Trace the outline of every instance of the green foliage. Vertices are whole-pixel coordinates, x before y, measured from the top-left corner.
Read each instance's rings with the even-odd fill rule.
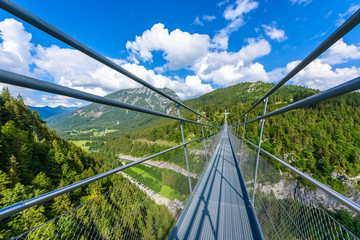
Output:
[[[114,158],[106,158],[102,155],[96,154],[88,154],[74,144],[66,141],[58,136],[55,131],[49,129],[36,111],[32,113],[24,103],[20,96],[16,99],[10,96],[9,90],[4,88],[0,97],[0,208],[6,207],[19,202],[32,198],[90,177],[118,166]],[[58,197],[41,205],[30,208],[0,222],[0,239],[9,239],[13,236],[20,234],[49,220],[61,214],[86,201],[94,198],[124,181],[120,174],[102,180]],[[168,219],[172,219],[167,222],[161,221],[160,228],[167,229],[173,225],[172,215],[165,209],[161,209],[165,211],[151,212],[146,213],[152,219],[158,219],[161,213]],[[134,226],[135,222],[128,220],[128,224],[141,234],[149,230],[153,223],[149,222],[148,227]],[[149,198],[137,188],[133,188],[132,193],[143,194],[143,198]],[[149,234],[153,238],[167,236],[168,232],[157,235]],[[60,219],[66,224],[70,224],[75,219]],[[55,229],[55,225],[50,223],[49,229]],[[36,236],[29,236],[30,240]],[[141,149],[140,144],[136,149]]]

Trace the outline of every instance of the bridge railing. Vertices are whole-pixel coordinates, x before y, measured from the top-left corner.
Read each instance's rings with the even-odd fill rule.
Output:
[[[360,23],[360,10],[358,10],[333,33],[271,89],[231,124],[231,137],[247,188],[252,198],[252,203],[258,217],[264,235],[269,239],[299,239],[357,239],[360,235],[356,225],[355,229],[345,228],[343,221],[336,220],[336,214],[343,210],[345,215],[349,213],[351,221],[359,221],[351,218],[360,215],[360,205],[340,194],[263,149],[261,147],[265,119],[270,117],[317,103],[321,101],[360,89],[360,77],[354,79],[314,95],[293,103],[269,113],[266,112],[267,108],[268,97],[313,61],[353,28]],[[251,123],[260,123],[259,142],[255,144],[245,139],[246,126]],[[261,103],[264,103],[262,115],[251,120],[247,119],[248,113]],[[280,163],[285,168],[285,172],[279,172],[270,165],[264,158]],[[349,224],[350,227],[357,224]],[[240,123],[242,116],[244,120]],[[354,235],[355,231],[358,236]],[[249,146],[255,150],[251,150]]]
[[[263,235],[267,239],[358,239],[359,236],[355,236],[356,229],[347,229],[336,216],[345,208],[351,211],[348,207],[319,187],[311,182],[292,172],[282,172],[277,170],[266,160],[261,155],[258,159],[258,169],[253,206],[259,222]],[[254,193],[254,176],[257,159],[257,146],[244,138],[244,142],[238,137],[231,133],[230,138],[234,150],[249,194]],[[276,161],[282,161],[269,153]]]
[[[191,195],[192,191],[217,145],[219,140],[220,125],[176,99],[158,89],[94,50],[83,44],[26,10],[9,0],[0,0],[0,7],[41,30],[76,49],[166,98],[177,105],[178,111],[178,116],[168,114],[80,91],[37,79],[3,70],[0,70],[0,82],[12,85],[51,93],[119,108],[130,110],[179,121],[183,143],[179,145],[153,155],[134,162],[123,162],[123,166],[108,171],[37,197],[0,209],[0,221],[6,221],[10,218],[16,219],[22,211],[41,211],[42,204],[49,204],[49,200],[65,198],[62,204],[72,205],[66,200],[69,193],[86,186],[90,187],[100,183],[106,179],[112,179],[111,184],[106,192],[99,192],[85,200],[78,200],[82,203],[73,209],[50,220],[45,223],[39,222],[40,226],[17,226],[17,228],[27,232],[15,238],[37,239],[46,238],[76,239],[99,238],[120,238],[131,237],[136,239],[140,236],[146,238],[163,238],[172,230],[161,228],[165,226],[171,228],[172,224]],[[195,124],[201,127],[202,137],[191,141],[187,141],[182,124]],[[180,111],[181,107],[197,115],[198,120],[183,118]],[[158,219],[146,219],[154,212],[161,212]],[[141,164],[151,159],[159,160],[150,166]],[[163,161],[165,154],[174,153],[176,150],[177,154]],[[170,220],[165,225],[163,216]],[[144,229],[149,230],[145,236]],[[205,136],[206,131],[211,133]],[[156,158],[161,156],[161,160]]]
[[[191,196],[184,157],[185,151],[177,151],[177,153],[165,161],[156,159],[148,160],[126,169],[111,177],[115,183],[114,187],[98,196],[48,221],[13,238],[14,239],[128,239],[165,239],[172,229],[185,206]],[[194,188],[208,162],[206,158],[210,159],[219,141],[221,132],[206,139],[201,139],[188,144],[187,148],[191,179]]]

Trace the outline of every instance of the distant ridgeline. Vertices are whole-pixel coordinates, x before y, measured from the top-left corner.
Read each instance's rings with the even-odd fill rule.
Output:
[[[91,129],[114,128],[112,129],[126,128],[125,122],[137,122],[137,121],[147,115],[138,112],[126,110],[94,103],[87,106],[80,108],[74,112],[55,115],[46,120],[49,126],[54,128],[58,131],[62,132],[76,129],[87,130]],[[130,104],[141,107],[144,107],[155,111],[166,112],[168,106],[171,102],[169,99],[165,98],[149,89],[144,87],[140,88],[126,89],[115,92],[106,96],[106,97]],[[175,92],[167,88],[164,88],[159,90],[161,90],[174,98],[179,99]]]
[[[3,89],[0,98],[0,208],[8,206],[40,195],[50,191],[98,174],[116,166],[110,159],[105,159],[97,154],[88,154],[75,145],[60,138],[55,131],[49,129],[36,110],[32,113],[19,96],[16,100],[10,96],[8,89]],[[30,208],[0,222],[0,239],[7,239],[39,225],[52,218],[67,211],[80,204],[97,196],[111,188],[117,186],[126,181],[120,174],[115,175],[58,197],[42,205]],[[163,211],[153,212],[140,209],[138,215],[142,218],[148,217],[158,219],[161,213],[164,220],[161,224],[165,229],[170,228],[173,220],[171,213],[163,214]],[[159,239],[165,238],[164,232],[150,232],[150,238]],[[143,195],[144,198],[149,198],[137,188],[131,188],[129,194]],[[144,232],[149,230],[135,224],[130,224],[136,226],[132,231]],[[147,201],[156,207],[154,201]],[[123,208],[119,202],[116,207]]]
[[[46,119],[50,118],[52,116],[63,113],[70,112],[74,111],[75,110],[79,108],[75,107],[70,107],[58,106],[53,108],[53,107],[46,106],[42,107],[34,107],[30,106],[31,111],[35,110],[38,112],[41,118]]]

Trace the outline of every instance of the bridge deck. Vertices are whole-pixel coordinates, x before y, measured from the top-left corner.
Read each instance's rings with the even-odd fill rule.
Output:
[[[169,239],[262,239],[261,235],[253,209],[250,207],[249,198],[236,160],[233,153],[229,139],[227,127],[226,127],[218,148],[194,191],[193,198],[190,199],[182,215],[176,225]]]

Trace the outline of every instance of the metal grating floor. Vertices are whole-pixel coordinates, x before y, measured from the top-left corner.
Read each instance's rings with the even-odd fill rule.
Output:
[[[226,128],[223,135],[217,150],[211,159],[209,164],[198,184],[194,190],[193,197],[189,201],[181,217],[175,226],[169,239],[262,239],[262,235],[260,232],[254,212],[250,205],[249,198],[236,161],[234,157]]]

